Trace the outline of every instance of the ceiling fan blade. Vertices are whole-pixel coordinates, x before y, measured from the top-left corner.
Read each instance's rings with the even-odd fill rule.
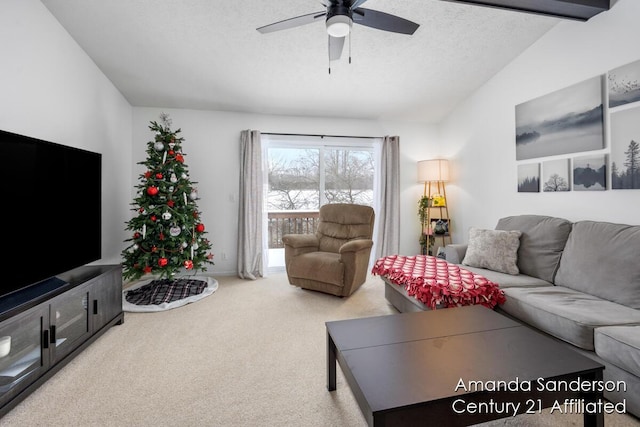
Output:
[[[353,22],[362,25],[381,30],[410,35],[416,31],[419,26],[420,25],[413,22],[397,16],[374,10],[362,8],[353,9],[354,14],[354,18]]]
[[[367,1],[368,0],[354,0],[351,5],[350,7],[352,10],[357,8],[361,5]]]
[[[329,50],[329,60],[331,61],[340,59],[346,37],[335,37],[329,36],[329,42],[328,40]]]
[[[326,11],[324,12],[318,12],[304,15],[288,19],[271,24],[261,27],[256,29],[261,33],[268,33],[292,28],[303,25],[310,24],[317,21],[323,21],[319,18],[322,18],[326,16]]]

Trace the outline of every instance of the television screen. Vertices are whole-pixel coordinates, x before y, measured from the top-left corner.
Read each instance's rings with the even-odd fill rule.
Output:
[[[0,282],[0,297],[101,258],[101,154],[2,131],[0,131],[0,146],[3,158],[0,174],[2,184],[1,197],[1,218],[0,227],[3,231],[4,253],[3,273]]]

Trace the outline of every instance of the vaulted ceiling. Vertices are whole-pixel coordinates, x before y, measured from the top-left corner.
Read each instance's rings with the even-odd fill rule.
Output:
[[[455,106],[559,22],[558,18],[438,0],[369,0],[362,6],[411,20],[421,25],[413,35],[396,34],[354,24],[341,59],[329,63],[327,49],[328,38],[323,21],[269,34],[258,33],[258,27],[296,16],[324,10],[321,0],[243,0],[40,0],[133,106],[218,110],[256,113],[368,119],[394,119],[438,122]]]

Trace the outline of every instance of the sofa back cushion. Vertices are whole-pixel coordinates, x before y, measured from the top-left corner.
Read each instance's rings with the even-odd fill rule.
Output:
[[[640,226],[633,226],[603,222],[581,221],[573,224],[573,228],[566,245],[556,277],[555,284],[583,292],[614,302],[636,309],[640,309],[640,264],[638,256],[640,252]]]
[[[565,219],[547,216],[535,215],[520,215],[506,217],[499,220],[495,228],[499,230],[521,230],[520,244],[517,255],[518,256],[517,265],[520,273],[554,283],[554,279],[568,237],[572,228],[572,223]]]

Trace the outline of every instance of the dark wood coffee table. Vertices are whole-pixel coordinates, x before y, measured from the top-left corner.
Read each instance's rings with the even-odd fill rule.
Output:
[[[482,306],[470,306],[448,309],[327,322],[327,388],[331,391],[336,389],[336,359],[367,421],[370,426],[422,426],[430,424],[461,426],[528,413],[583,413],[582,408],[605,403],[601,391],[584,391],[588,384],[602,385],[603,365],[579,354],[561,343]],[[590,426],[604,426],[604,417],[602,411],[592,413],[584,412],[584,424]],[[572,390],[580,383],[580,391]]]

